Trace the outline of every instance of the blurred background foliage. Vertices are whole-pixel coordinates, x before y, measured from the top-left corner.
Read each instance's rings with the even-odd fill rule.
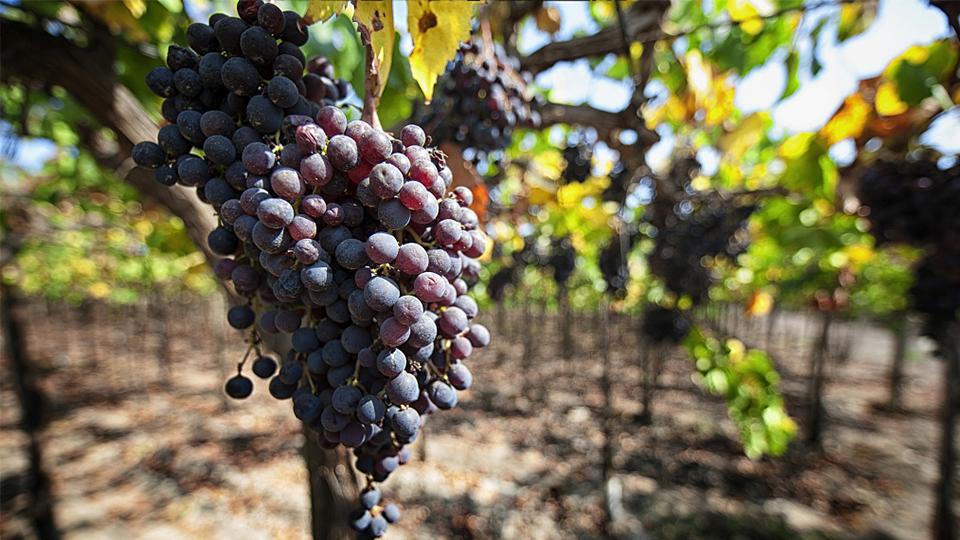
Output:
[[[651,305],[689,311],[695,302],[671,292],[647,265],[658,235],[671,233],[650,223],[659,187],[672,182],[683,200],[711,197],[730,203],[746,192],[757,207],[749,218],[750,243],[741,254],[703,260],[713,281],[710,301],[740,303],[752,317],[775,309],[811,309],[884,321],[906,310],[917,248],[875,245],[851,188],[860,169],[883,155],[906,157],[928,151],[919,139],[935,120],[957,111],[957,40],[939,39],[906,48],[877,75],[861,81],[830,118],[815,129],[791,134],[776,125],[768,110],[742,112],[734,99],[746,77],[764,66],[782,64],[786,78],[776,103],[789,99],[824,69],[821,44],[850,41],[869,29],[878,9],[877,2],[840,3],[811,1],[679,0],[672,3],[659,34],[634,42],[626,55],[609,54],[587,61],[594,82],[626,86],[640,95],[642,124],[601,132],[593,127],[554,122],[543,130],[517,130],[503,155],[475,159],[482,212],[497,247],[485,255],[479,302],[535,303],[553,310],[566,301],[573,310],[593,310],[609,305],[621,313],[638,314]],[[210,273],[188,236],[184,223],[122,180],[130,165],[113,132],[60,87],[44,87],[7,73],[0,94],[4,158],[2,168],[3,222],[9,227],[29,220],[14,264],[4,268],[3,279],[30,294],[76,302],[92,299],[128,304],[151,292],[207,294],[217,290]],[[141,83],[148,70],[161,64],[170,43],[183,42],[189,22],[232,7],[227,1],[125,0],[114,2],[2,2],[0,16],[5,23],[29,23],[81,47],[102,27],[113,37],[115,81],[133,93],[153,122],[160,122],[160,100]],[[687,340],[700,381],[711,392],[725,397],[750,455],[781,454],[795,429],[776,388],[778,375],[765,353],[694,331]],[[411,73],[403,16],[396,17],[400,34],[378,114],[384,126],[396,126],[424,111],[425,100]],[[352,21],[343,15],[312,27],[306,54],[327,56],[355,89],[363,89],[363,54]],[[614,2],[589,3],[589,22],[564,20],[555,5],[517,22],[517,31],[494,27],[495,34],[512,34],[521,50],[527,35],[549,36],[572,24],[595,29],[619,24]],[[579,140],[593,146],[588,177],[582,182],[567,182],[564,148]],[[613,242],[620,242],[624,275],[623,294],[613,296],[602,253]],[[631,152],[647,133],[671,144],[657,146],[662,163],[644,163],[623,175],[624,164],[638,160]],[[561,84],[537,76],[531,83],[536,93],[553,102],[563,101]],[[671,176],[677,163],[713,155],[711,168],[697,162],[691,177]],[[555,257],[569,254],[570,275],[557,280]],[[635,80],[643,59],[653,62],[649,80]],[[303,14],[306,0],[283,3]],[[354,94],[348,101],[354,118],[361,100]]]

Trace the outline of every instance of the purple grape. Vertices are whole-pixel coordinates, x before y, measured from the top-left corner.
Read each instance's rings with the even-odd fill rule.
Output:
[[[310,194],[305,196],[301,201],[300,206],[302,211],[309,216],[315,218],[322,218],[326,210],[326,202],[321,195]]]
[[[408,158],[404,154],[400,153],[393,153],[385,162],[390,164],[396,167],[400,170],[402,174],[407,175],[410,169],[411,164]]]
[[[366,254],[374,264],[387,264],[393,262],[396,258],[399,252],[399,248],[397,240],[389,234],[380,232],[372,235],[367,239],[365,246]]]
[[[410,124],[403,127],[400,134],[401,142],[406,146],[423,146],[426,141],[426,136],[422,128],[416,125]]]
[[[459,186],[453,190],[453,195],[457,201],[461,206],[466,207],[470,206],[473,202],[473,194],[470,189],[464,186]]]
[[[321,108],[316,118],[316,122],[328,136],[341,135],[346,131],[347,121],[345,116],[339,108],[331,106],[326,106]]]
[[[410,331],[409,327],[402,324],[395,317],[389,317],[382,322],[380,326],[380,337],[384,345],[388,347],[398,347],[404,344],[410,336]]]
[[[472,324],[466,336],[472,345],[479,348],[486,347],[490,341],[490,336],[489,332],[485,326],[478,324]]]
[[[298,214],[293,219],[287,227],[287,229],[292,239],[298,242],[305,239],[311,239],[315,237],[317,233],[317,225],[315,221],[306,215]]]
[[[255,142],[247,145],[243,150],[242,155],[242,160],[244,168],[252,174],[259,175],[265,175],[269,173],[276,163],[276,157],[268,145],[261,142]]]
[[[391,402],[398,405],[408,404],[416,400],[420,393],[418,383],[416,378],[413,374],[406,372],[402,372],[387,382],[385,387],[386,393]],[[401,415],[404,411],[400,411],[395,419]]]
[[[392,144],[389,137],[382,131],[371,128],[365,131],[358,142],[361,156],[363,160],[370,164],[375,165],[384,161],[392,154]]]
[[[327,143],[327,138],[326,134],[321,127],[316,124],[305,124],[296,129],[295,139],[302,152],[306,154],[323,151],[326,147]]]
[[[443,311],[438,320],[438,327],[443,334],[447,337],[452,338],[460,334],[467,329],[468,323],[468,318],[465,312],[460,308],[453,306]]]
[[[457,360],[462,360],[468,357],[472,352],[473,347],[468,338],[462,336],[454,338],[451,342],[450,351],[453,358]]]
[[[397,195],[404,184],[403,176],[399,169],[394,166],[387,163],[379,163],[372,168],[369,174],[370,182],[370,187],[374,194],[383,199],[388,199]]]
[[[376,364],[377,369],[384,377],[392,378],[404,372],[407,365],[407,360],[403,352],[398,349],[385,349],[378,354]]]
[[[431,303],[436,302],[442,299],[446,291],[446,287],[448,283],[443,277],[430,271],[419,274],[415,279],[414,284],[414,292],[419,299],[425,303]]]
[[[279,197],[287,201],[294,201],[305,193],[305,185],[298,172],[291,168],[281,167],[274,170],[270,177],[270,189]]]
[[[468,390],[472,384],[472,375],[466,365],[458,362],[451,365],[448,369],[446,374],[451,385],[458,390]]]
[[[294,219],[294,211],[290,203],[285,200],[277,198],[270,198],[262,201],[257,208],[257,215],[261,222],[268,227],[275,229],[281,228],[289,224]]]
[[[337,169],[343,171],[348,171],[356,167],[359,162],[359,155],[357,145],[355,141],[349,137],[344,135],[335,135],[329,141],[326,155],[332,165]]]
[[[413,295],[404,295],[399,298],[393,309],[393,317],[401,324],[407,326],[415,324],[424,314],[424,307],[421,301]]]
[[[416,276],[426,271],[429,263],[428,255],[426,250],[418,244],[412,243],[406,243],[399,247],[396,257],[395,265],[398,270],[403,273],[410,276]]]
[[[300,161],[299,170],[306,183],[312,186],[319,187],[325,186],[333,177],[333,166],[326,156],[316,153],[305,157]]]

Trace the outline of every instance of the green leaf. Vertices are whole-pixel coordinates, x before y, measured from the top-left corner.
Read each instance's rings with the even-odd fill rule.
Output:
[[[825,26],[828,20],[825,16],[819,20],[811,31],[810,38],[812,43],[811,56],[811,74],[815,76],[820,72],[823,66],[822,65],[819,58],[819,47],[820,37]]]
[[[900,98],[910,106],[917,105],[923,100],[932,95],[932,88],[955,69],[958,54],[952,42],[944,40],[924,46],[913,46],[898,57],[884,70],[884,76],[895,81]]]
[[[787,82],[784,91],[780,97],[779,100],[785,99],[794,94],[799,89],[800,83],[798,75],[799,59],[799,55],[795,49],[791,49],[786,58],[785,64],[787,75]]]
[[[625,59],[627,58],[619,57],[615,63],[609,68],[605,74],[606,77],[617,79],[623,79],[630,75],[629,62]]]

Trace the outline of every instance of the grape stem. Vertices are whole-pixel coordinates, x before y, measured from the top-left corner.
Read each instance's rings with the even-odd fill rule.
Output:
[[[361,119],[377,129],[383,130],[376,110],[379,103],[381,93],[384,86],[380,76],[380,62],[373,48],[371,32],[364,24],[358,23],[358,30],[365,52],[365,70],[363,107],[361,115]]]

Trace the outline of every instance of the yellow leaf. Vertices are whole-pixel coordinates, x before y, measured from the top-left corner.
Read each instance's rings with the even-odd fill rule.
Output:
[[[688,108],[686,102],[679,96],[671,95],[661,106],[651,110],[645,110],[644,115],[646,126],[652,130],[667,120],[676,123],[684,123],[691,112]]]
[[[748,299],[745,308],[748,315],[756,317],[765,315],[769,313],[773,306],[773,298],[769,293],[762,291],[755,291]]]
[[[731,0],[728,4],[728,8],[731,20],[742,23],[740,25],[744,32],[751,35],[755,35],[763,29],[763,21],[758,18],[759,13],[756,7],[748,0]]]
[[[123,3],[135,18],[139,18],[145,13],[146,9],[146,5],[144,0],[123,0]]]
[[[536,186],[530,189],[528,197],[528,202],[532,205],[543,205],[552,202],[556,200],[555,193],[541,186]]]
[[[690,87],[699,103],[710,93],[713,76],[710,66],[705,62],[699,50],[694,49],[686,54],[684,66],[686,70],[687,80]]]
[[[462,42],[469,38],[471,26],[471,19],[474,3],[464,0],[433,1],[429,0],[413,0],[408,3],[408,28],[414,44],[409,60],[412,74],[428,101],[432,98],[433,90],[438,78],[444,71],[449,60],[453,59]]]
[[[901,100],[895,84],[892,82],[888,81],[883,83],[878,87],[875,99],[875,105],[877,113],[882,116],[893,116],[901,114],[907,111],[910,106]]]
[[[769,113],[763,112],[758,112],[750,115],[746,118],[732,131],[721,136],[717,145],[724,153],[733,157],[739,158],[751,148],[757,145],[763,138],[769,117]]]
[[[848,259],[855,267],[859,267],[873,259],[876,255],[876,252],[869,246],[858,244],[848,246],[843,250]]]
[[[389,75],[395,38],[392,2],[391,0],[358,0],[355,10],[354,19],[357,23],[366,27],[371,33],[371,43],[376,57],[379,75],[379,85],[378,94],[382,93]]]
[[[110,286],[106,283],[101,281],[92,284],[88,287],[88,291],[92,297],[100,299],[105,297],[111,292]]]
[[[822,128],[820,133],[825,139],[828,146],[847,138],[856,138],[861,135],[872,113],[872,107],[863,98],[860,94],[853,94],[846,99],[842,107],[838,110],[827,124]]]
[[[349,3],[347,0],[310,0],[304,18],[307,24],[311,24],[317,22],[324,22],[330,18],[347,10]]]
[[[841,7],[837,33],[838,41],[842,42],[865,31],[875,18],[877,11],[877,7],[875,4],[859,3],[850,3]]]
[[[799,133],[786,139],[780,147],[779,152],[782,157],[789,159],[794,159],[799,157],[805,153],[809,147],[814,134],[806,133]]]

